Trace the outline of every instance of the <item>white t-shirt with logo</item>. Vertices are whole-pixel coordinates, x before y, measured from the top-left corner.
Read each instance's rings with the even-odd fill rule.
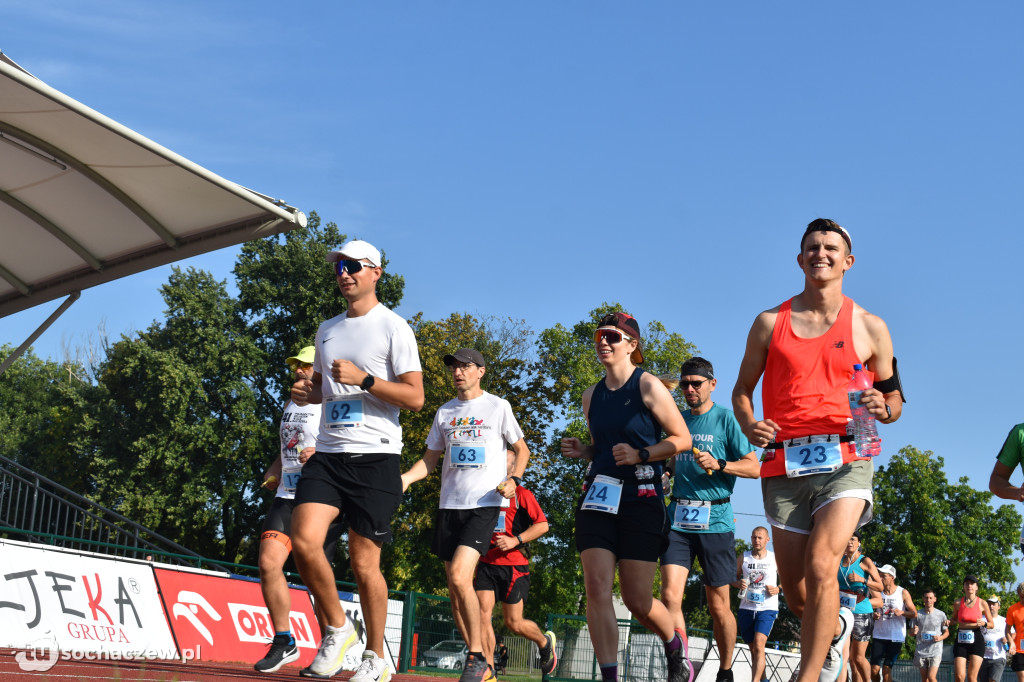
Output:
[[[393,382],[402,374],[422,371],[415,336],[409,324],[401,317],[381,304],[377,304],[365,315],[349,318],[347,312],[322,323],[316,333],[314,370],[322,375],[323,407],[317,451],[336,453],[387,453],[400,454],[402,450],[402,432],[399,422],[399,408],[372,395],[358,386],[338,384],[331,376],[331,364],[338,359],[349,360],[358,368],[378,378]]]
[[[894,591],[891,595],[881,592],[882,604],[882,611],[880,619],[874,622],[872,636],[875,639],[897,642],[906,641],[906,617],[896,615],[896,610],[903,610],[905,605],[903,597],[903,587],[895,586]]]
[[[321,418],[322,406],[317,404],[301,406],[289,401],[284,410],[280,424],[281,456],[282,469],[281,478],[277,488],[276,497],[294,500],[295,490],[303,464],[299,462],[299,456],[302,450],[309,447],[316,447]]]
[[[425,444],[428,449],[443,451],[441,492],[439,505],[441,509],[471,509],[483,507],[506,507],[510,502],[495,490],[498,485],[507,479],[506,444],[512,444],[523,438],[523,432],[513,414],[508,401],[485,392],[480,397],[466,401],[453,399],[438,409]]]
[[[778,587],[778,570],[774,552],[766,550],[765,556],[759,559],[754,557],[750,551],[744,552],[742,563],[742,578],[748,582],[743,599],[739,604],[739,608],[754,611],[779,610],[779,602],[778,593],[770,595],[766,588],[767,584]]]

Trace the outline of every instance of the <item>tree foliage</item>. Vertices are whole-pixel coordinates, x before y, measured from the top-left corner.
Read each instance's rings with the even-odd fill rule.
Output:
[[[217,282],[206,271],[175,269],[161,291],[167,306],[164,322],[156,322],[135,338],[124,338],[113,344],[98,374],[107,399],[101,403],[94,476],[98,501],[176,541],[206,555],[236,560],[253,555],[253,534],[262,511],[262,502],[257,495],[258,476],[270,455],[267,445],[274,442],[273,424],[259,417],[255,383],[267,370],[266,354],[256,346],[224,281]]]
[[[73,490],[90,492],[89,466],[92,447],[87,434],[94,424],[94,416],[88,407],[96,400],[96,391],[86,378],[86,370],[81,364],[71,361],[57,362],[39,359],[30,349],[0,376],[0,453]],[[0,357],[7,358],[14,350],[13,346],[5,345],[0,348]]]
[[[955,483],[949,482],[944,471],[944,459],[929,452],[909,446],[900,450],[886,466],[879,467],[874,478],[874,520],[865,527],[862,543],[865,551],[878,565],[889,563],[897,569],[897,583],[909,590],[918,605],[923,591],[930,588],[936,591],[937,607],[949,614],[954,600],[962,595],[963,578],[969,574],[977,575],[980,593],[988,594],[1013,581],[1016,560],[1012,558],[1017,546],[1022,517],[1014,507],[1005,505],[992,509],[990,492],[973,489],[965,476]]]

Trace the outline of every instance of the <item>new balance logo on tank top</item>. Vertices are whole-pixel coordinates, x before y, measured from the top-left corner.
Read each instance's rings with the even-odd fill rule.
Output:
[[[851,298],[845,297],[835,323],[824,335],[807,339],[796,336],[791,326],[792,298],[781,305],[775,323],[766,361],[762,385],[763,418],[774,420],[781,427],[775,441],[813,435],[845,435],[851,417],[847,393],[848,382],[853,375],[853,365],[861,362],[854,349],[852,326],[854,303]],[[762,477],[785,475],[785,463],[781,450],[768,450],[765,455],[761,471]],[[852,443],[843,443],[843,463],[870,458],[857,456]]]

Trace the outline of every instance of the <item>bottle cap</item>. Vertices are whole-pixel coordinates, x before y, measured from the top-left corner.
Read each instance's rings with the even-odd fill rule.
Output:
[[[860,364],[855,364],[853,365],[855,373],[857,371],[861,371],[863,368],[864,367]]]

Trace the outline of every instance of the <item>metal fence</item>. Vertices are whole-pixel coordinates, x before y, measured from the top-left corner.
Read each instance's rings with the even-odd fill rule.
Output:
[[[555,633],[557,640],[556,652],[558,656],[558,664],[549,677],[554,680],[600,680],[601,675],[591,641],[585,617],[559,614],[549,614],[546,628]],[[618,655],[619,679],[630,682],[644,682],[668,678],[663,645],[660,639],[635,621],[618,619],[619,648]],[[693,649],[704,645],[695,638],[690,638],[691,657],[704,654]]]
[[[205,560],[200,555],[164,537],[5,457],[0,456],[0,532],[12,539],[45,542],[52,545],[140,559],[152,554],[180,563],[194,565]],[[207,567],[220,568],[208,562]]]

